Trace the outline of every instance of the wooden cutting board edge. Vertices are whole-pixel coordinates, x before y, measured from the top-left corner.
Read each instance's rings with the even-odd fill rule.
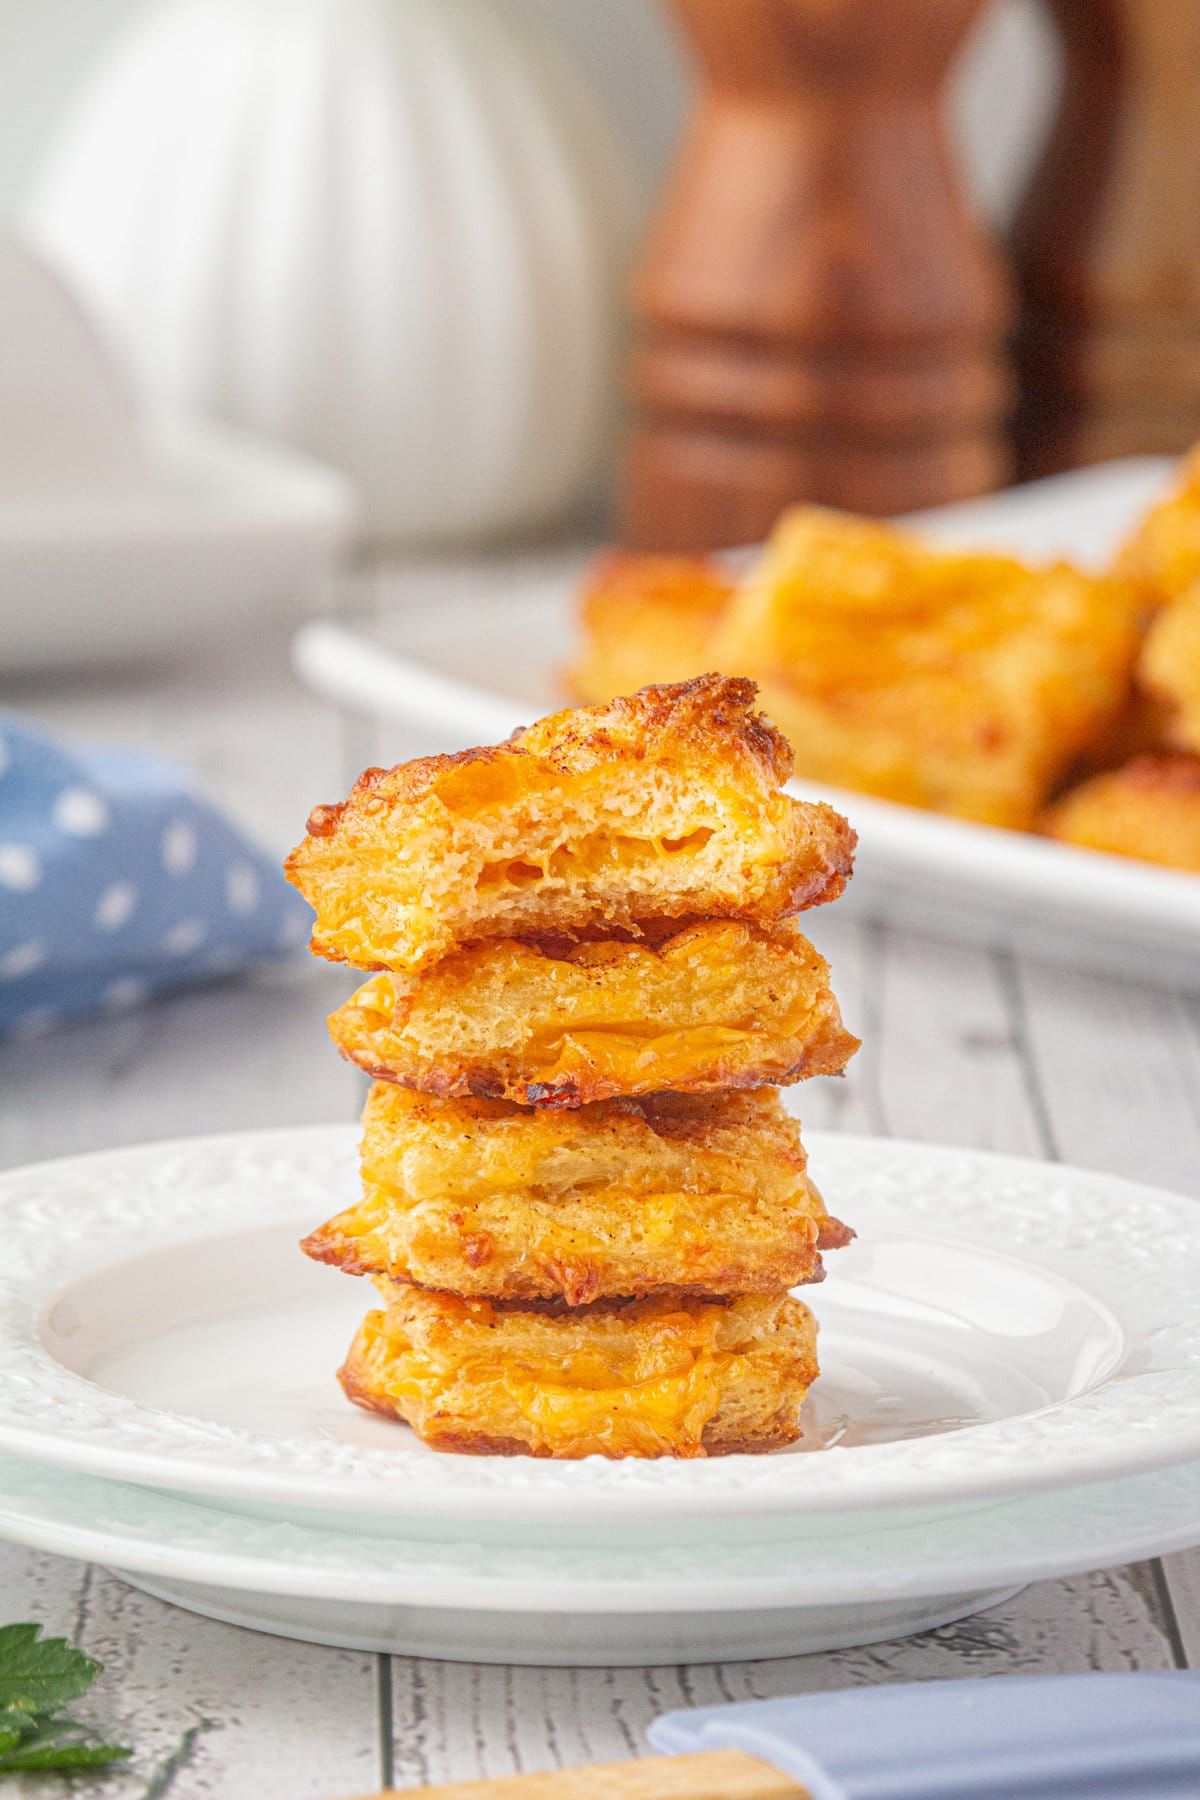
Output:
[[[657,1757],[431,1787],[401,1791],[390,1789],[357,1800],[401,1800],[416,1792],[446,1800],[812,1800],[807,1790],[767,1763],[738,1751],[719,1750],[677,1757]]]

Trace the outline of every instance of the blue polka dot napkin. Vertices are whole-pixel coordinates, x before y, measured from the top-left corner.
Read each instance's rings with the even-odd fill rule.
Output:
[[[306,942],[313,915],[275,866],[190,786],[184,770],[116,748],[67,749],[19,717],[0,711],[0,1032],[35,1032],[88,1012],[126,1010],[160,991],[238,970],[260,959],[290,952]]]

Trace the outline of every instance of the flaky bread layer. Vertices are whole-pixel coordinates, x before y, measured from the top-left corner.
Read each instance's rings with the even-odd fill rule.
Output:
[[[330,1018],[329,1030],[340,1052],[371,1075],[445,1097],[499,1097],[539,1106],[574,1106],[616,1096],[669,1091],[693,1093],[787,1083],[841,1071],[859,1044],[845,1029],[829,983],[828,965],[790,921],[765,931],[727,920],[693,925],[658,946],[612,941],[578,945],[556,956],[535,945],[504,940],[469,946],[415,976],[376,975]]]
[[[588,1456],[688,1457],[776,1448],[799,1437],[802,1400],[817,1374],[815,1323],[807,1308],[789,1296],[752,1297],[723,1302],[640,1300],[605,1302],[574,1312],[548,1314],[411,1289],[383,1288],[387,1306],[366,1316],[339,1376],[347,1396],[365,1408],[404,1420],[433,1448],[466,1452],[573,1458]]]
[[[1145,755],[1112,772],[1099,775],[1066,794],[1043,816],[1042,827],[1046,835],[1066,843],[1200,874],[1200,756]]]
[[[413,1206],[392,1191],[368,1186],[363,1199],[303,1241],[306,1254],[353,1274],[382,1274],[430,1289],[446,1288],[471,1296],[526,1300],[561,1298],[577,1306],[602,1297],[657,1294],[704,1296],[772,1292],[821,1280],[824,1272],[820,1250],[829,1231],[819,1193],[803,1182],[788,1205],[723,1193],[703,1195],[669,1192],[632,1199],[618,1192],[554,1202],[521,1195],[463,1203],[436,1201]]]
[[[587,936],[639,930],[649,921],[711,915],[767,923],[838,896],[851,872],[855,834],[831,807],[794,802],[780,791],[792,764],[782,736],[754,711],[754,684],[713,675],[549,717],[503,745],[366,772],[342,804],[317,808],[285,870],[318,914],[311,945],[316,953],[370,969],[421,969],[472,940],[497,937]]]
[[[560,1299],[577,1306],[603,1296],[661,1293],[723,1294],[773,1291],[822,1279],[821,1251],[848,1241],[847,1229],[829,1217],[819,1192],[809,1180],[799,1130],[772,1092],[699,1098],[663,1095],[638,1101],[607,1101],[566,1113],[531,1112],[506,1102],[437,1100],[377,1083],[364,1110],[363,1198],[303,1241],[306,1254],[355,1274],[375,1274],[463,1294],[521,1300]]]

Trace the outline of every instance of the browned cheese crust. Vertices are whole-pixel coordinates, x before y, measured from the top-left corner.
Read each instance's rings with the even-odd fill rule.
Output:
[[[346,801],[314,810],[306,838],[287,859],[287,874],[318,914],[311,946],[316,953],[367,968],[422,969],[474,939],[560,934],[575,937],[639,933],[649,921],[718,916],[765,924],[838,896],[851,872],[855,837],[847,822],[829,807],[793,801],[780,791],[792,762],[781,734],[754,710],[754,684],[713,675],[545,718],[504,745],[365,772]]]
[[[1036,569],[1001,554],[945,550],[890,526],[808,507],[784,515],[755,567],[743,582],[710,641],[717,665],[751,674],[761,683],[762,703],[790,737],[800,774],[913,805],[1008,827],[1028,827],[1058,780],[1120,713],[1130,690],[1142,601],[1131,584],[1084,573],[1063,563]]]
[[[1068,793],[1044,814],[1043,829],[1047,835],[1069,844],[1193,872],[1200,872],[1200,756],[1146,755],[1113,772],[1100,775]]]
[[[569,1314],[519,1309],[381,1284],[386,1307],[367,1315],[339,1376],[347,1396],[365,1408],[406,1421],[433,1448],[471,1453],[567,1458],[588,1456],[688,1457],[775,1449],[799,1437],[801,1403],[818,1372],[813,1317],[801,1303],[788,1296],[753,1297],[724,1302],[649,1300],[602,1302]]]
[[[537,1106],[574,1106],[616,1096],[786,1085],[813,1075],[840,1073],[859,1043],[843,1026],[825,961],[790,921],[765,930],[730,920],[692,925],[660,945],[614,941],[575,945],[556,955],[538,945],[498,939],[467,947],[414,975],[377,974],[331,1017],[328,1026],[337,1049],[367,1073],[444,1097],[499,1097]]]
[[[438,1100],[380,1082],[373,1088],[364,1111],[362,1199],[305,1239],[306,1254],[355,1274],[374,1274],[462,1294],[583,1304],[597,1298],[666,1292],[708,1294],[776,1291],[822,1278],[821,1249],[838,1247],[849,1235],[827,1212],[808,1175],[799,1130],[774,1091],[695,1097],[668,1095],[599,1103],[573,1111],[530,1111],[504,1101]]]

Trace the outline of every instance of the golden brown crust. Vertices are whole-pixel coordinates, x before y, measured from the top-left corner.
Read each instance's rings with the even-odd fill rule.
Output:
[[[504,1098],[538,1106],[576,1106],[616,1096],[787,1085],[813,1075],[840,1073],[859,1044],[844,1028],[829,982],[828,966],[791,921],[763,931],[731,920],[689,926],[657,946],[617,941],[580,945],[552,955],[539,946],[504,939],[467,947],[414,976],[375,975],[330,1017],[329,1030],[339,1052],[375,1078],[390,1080],[442,1097]]]
[[[753,763],[761,780],[781,786],[792,774],[792,754],[783,734],[755,710],[756,685],[751,680],[706,674],[681,682],[646,686],[631,695],[616,696],[592,707],[565,708],[517,731],[502,744],[425,757],[388,768],[370,767],[361,774],[345,801],[315,806],[307,822],[310,837],[334,837],[350,819],[388,807],[404,808],[440,791],[449,778],[479,766],[496,767],[518,758],[535,758],[546,770],[562,775],[585,774],[625,757],[648,761],[665,752],[674,756]],[[535,780],[541,769],[529,771]]]
[[[1200,580],[1200,445],[1178,462],[1172,484],[1160,500],[1146,513],[1119,552],[1113,567],[1117,576],[1137,586],[1145,605],[1154,610],[1177,599]]]
[[[757,779],[769,786],[780,786],[792,775],[793,754],[782,733],[756,709],[757,687],[752,680],[708,673],[681,682],[646,686],[631,695],[615,697],[593,707],[564,709],[513,735],[512,747],[543,758],[566,774],[608,766],[616,756],[650,760],[662,752],[696,759],[700,764],[753,764]]]
[[[1152,624],[1144,642],[1138,668],[1139,681],[1153,704],[1159,705],[1162,738],[1182,750],[1200,754],[1200,584],[1195,585],[1163,609]]]
[[[1065,843],[1193,872],[1200,872],[1200,756],[1149,755],[1137,758],[1123,768],[1096,777],[1064,795],[1043,817],[1042,828],[1047,835]]]
[[[821,1248],[845,1242],[845,1228],[830,1218],[808,1175],[798,1128],[773,1091],[688,1097],[668,1094],[600,1103],[569,1112],[532,1112],[505,1101],[441,1100],[377,1083],[364,1109],[363,1197],[304,1240],[306,1254],[351,1273],[380,1275],[428,1288],[509,1301],[586,1304],[602,1297],[671,1293],[718,1295],[773,1292],[823,1278]]]
[[[741,585],[711,638],[711,655],[721,666],[751,673],[761,684],[763,705],[789,735],[801,775],[915,805],[1009,827],[1027,827],[1061,776],[1122,711],[1129,692],[1142,599],[1131,583],[1088,575],[1062,564],[1036,570],[1006,556],[945,550],[889,526],[813,508],[785,513],[756,566]]]
[[[637,1300],[555,1316],[434,1293],[386,1289],[387,1309],[367,1315],[340,1375],[344,1390],[359,1406],[406,1420],[430,1446],[458,1452],[576,1458],[591,1454],[689,1457],[776,1448],[797,1438],[802,1400],[817,1372],[814,1320],[805,1307],[790,1297],[745,1298],[726,1302]]]
[[[518,734],[508,744],[365,773],[344,803],[315,809],[306,840],[291,853],[285,870],[317,912],[313,951],[366,968],[417,969],[475,939],[549,933],[569,937],[639,933],[648,921],[708,916],[767,923],[836,897],[851,872],[855,834],[833,809],[791,801],[779,790],[791,767],[787,745],[777,730],[753,710],[754,684],[713,675],[652,689],[596,707],[558,713]]]

